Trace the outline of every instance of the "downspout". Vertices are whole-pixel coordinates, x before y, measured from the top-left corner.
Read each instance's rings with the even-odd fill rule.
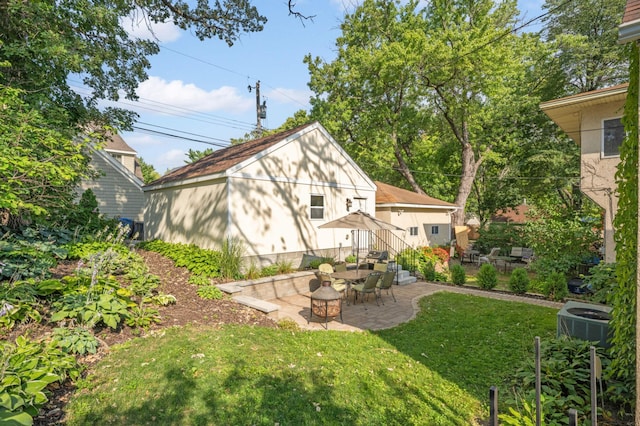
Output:
[[[225,238],[228,242],[231,238],[232,214],[232,205],[231,198],[232,190],[231,192],[232,182],[232,177],[227,176],[227,192],[226,196],[227,200],[227,215],[225,231]]]

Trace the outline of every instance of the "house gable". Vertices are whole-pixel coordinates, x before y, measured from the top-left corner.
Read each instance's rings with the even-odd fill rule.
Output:
[[[96,179],[82,181],[79,188],[80,193],[90,188],[94,193],[98,202],[99,212],[109,217],[121,217],[139,221],[143,220],[144,200],[142,189],[143,182],[124,166],[109,154],[101,150],[91,149],[91,167],[101,174]]]

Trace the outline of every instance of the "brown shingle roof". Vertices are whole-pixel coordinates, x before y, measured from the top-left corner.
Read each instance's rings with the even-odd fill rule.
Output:
[[[448,202],[400,188],[378,181],[374,181],[377,187],[376,196],[376,204],[410,204],[421,205],[440,206],[454,208],[458,206]]]
[[[152,185],[161,184],[221,173],[238,164],[252,157],[283,140],[292,135],[309,126],[309,123],[293,129],[218,150],[192,163],[173,170],[152,183]]]
[[[623,24],[634,21],[640,19],[640,0],[627,0],[625,10],[622,21]]]
[[[113,134],[109,133],[107,136],[106,141],[104,148],[106,150],[111,150],[125,152],[129,152],[136,155],[136,151],[129,146],[123,139],[119,134]]]

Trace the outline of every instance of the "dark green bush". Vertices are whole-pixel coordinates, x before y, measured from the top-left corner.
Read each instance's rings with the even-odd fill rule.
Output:
[[[541,341],[541,370],[545,373],[542,375],[543,411],[545,424],[567,424],[567,411],[572,408],[578,410],[579,424],[584,424],[590,417],[590,347],[594,343],[563,337],[547,341]],[[525,401],[531,403],[535,401],[535,359],[532,355],[517,369],[511,380],[515,395]],[[610,362],[602,348],[597,347],[596,352],[601,360],[603,371],[607,369]],[[504,401],[511,406],[521,406],[522,402],[508,398]],[[501,416],[503,423],[507,420]]]
[[[530,281],[527,272],[524,268],[517,268],[512,271],[508,284],[511,291],[518,294],[523,294],[527,292],[530,284]]]
[[[481,266],[477,275],[477,281],[479,286],[484,289],[492,289],[496,287],[497,283],[497,271],[495,267],[490,264],[486,263]]]
[[[522,225],[509,223],[492,223],[481,229],[479,237],[474,243],[473,248],[481,253],[489,253],[492,247],[501,247],[500,255],[509,255],[511,248],[515,246],[518,247],[527,246],[523,243],[522,230]]]
[[[552,272],[545,278],[543,286],[543,294],[548,298],[555,301],[560,301],[567,297],[569,293],[568,290],[567,280],[566,276],[562,273],[558,272]]]
[[[600,263],[590,269],[590,274],[584,277],[584,285],[588,287],[592,292],[589,297],[589,299],[597,303],[606,304],[609,296],[616,284],[616,263]]]
[[[464,285],[466,281],[466,273],[464,268],[460,265],[457,264],[452,266],[450,270],[451,273],[451,277],[453,284],[458,285]]]

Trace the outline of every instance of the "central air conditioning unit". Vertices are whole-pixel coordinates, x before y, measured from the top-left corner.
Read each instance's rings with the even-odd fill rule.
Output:
[[[607,306],[573,301],[568,301],[557,314],[557,337],[563,335],[588,341],[597,342],[600,347],[609,347],[607,341],[611,308]]]

